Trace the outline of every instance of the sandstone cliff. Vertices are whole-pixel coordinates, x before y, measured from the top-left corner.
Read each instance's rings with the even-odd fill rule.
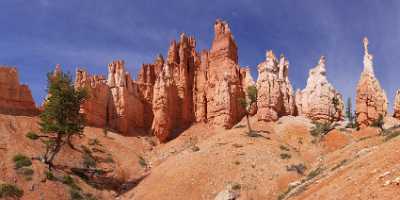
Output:
[[[288,71],[289,63],[287,59],[282,55],[278,61],[273,52],[269,50],[266,54],[266,60],[258,65],[258,73],[259,73],[257,82],[258,96],[257,105],[258,109],[257,116],[258,120],[265,121],[276,121],[279,117],[288,115],[292,115],[296,114],[294,97],[293,94],[293,89],[290,82],[288,78]]]
[[[4,114],[19,115],[26,115],[30,116],[38,114],[38,110],[35,105],[31,92],[28,86],[20,84],[17,69],[12,67],[0,66],[0,113]]]
[[[378,119],[380,115],[386,116],[388,103],[385,91],[381,87],[379,81],[376,79],[373,68],[373,57],[368,51],[368,39],[364,37],[364,68],[357,86],[356,101],[356,113],[357,121],[360,127],[365,127],[371,124]]]
[[[329,83],[326,76],[325,57],[322,56],[317,64],[314,68],[309,71],[309,76],[307,82],[306,88],[301,91],[296,91],[296,102],[298,114],[305,116],[313,120],[320,121],[338,121],[343,119],[343,114],[344,106],[341,94]]]

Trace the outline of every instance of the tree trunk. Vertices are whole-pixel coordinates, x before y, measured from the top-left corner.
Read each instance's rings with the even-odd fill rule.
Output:
[[[248,134],[251,134],[252,132],[251,126],[250,125],[249,116],[250,115],[246,114],[247,125],[248,129]]]

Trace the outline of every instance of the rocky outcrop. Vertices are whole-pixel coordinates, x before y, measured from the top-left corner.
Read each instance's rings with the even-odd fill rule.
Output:
[[[400,90],[397,90],[394,102],[394,110],[393,117],[398,118],[396,119],[400,119]]]
[[[75,88],[84,88],[88,93],[88,98],[85,102],[81,107],[81,112],[85,114],[86,120],[86,124],[91,126],[100,127],[106,127],[108,126],[110,101],[111,94],[108,86],[105,77],[97,75],[91,76],[85,70],[81,69],[77,69],[76,73]]]
[[[326,57],[322,56],[317,64],[314,68],[309,71],[309,76],[307,82],[306,88],[301,91],[296,91],[296,100],[297,110],[299,115],[305,116],[312,120],[326,122],[338,121],[343,119],[343,114],[344,106],[341,94],[328,82],[326,74],[326,69],[325,58]]]
[[[109,86],[111,94],[111,106],[109,106],[109,124],[111,128],[119,131],[126,134],[132,130],[138,128],[143,128],[145,127],[143,115],[144,111],[144,107],[143,103],[139,98],[139,88],[137,84],[133,82],[129,73],[125,71],[124,62],[119,60],[115,61],[108,65],[108,74],[107,85]]]
[[[12,67],[0,66],[0,113],[4,114],[33,116],[38,114],[38,110],[35,105],[31,92],[28,86],[23,84],[20,84],[17,69]]]
[[[373,68],[373,55],[369,54],[368,49],[368,39],[364,37],[364,68],[357,86],[356,103],[356,113],[357,121],[360,127],[365,127],[371,125],[375,121],[381,116],[385,117],[387,113],[387,108],[388,104],[386,95],[385,91],[381,87],[379,81],[376,79]]]
[[[207,78],[206,92],[207,106],[206,119],[212,124],[216,126],[222,126],[226,128],[230,128],[242,118],[244,114],[244,108],[241,107],[238,100],[239,99],[244,97],[244,92],[241,83],[240,68],[238,64],[237,46],[234,40],[228,24],[222,20],[217,20],[214,26],[215,36],[209,53],[206,60],[207,72],[206,76]]]
[[[152,126],[152,130],[154,135],[158,138],[160,142],[165,142],[172,137],[172,133],[175,128],[179,125],[178,120],[178,113],[177,111],[181,105],[177,104],[178,96],[177,88],[175,84],[168,64],[166,64],[163,69],[160,75],[157,79],[154,86],[153,107],[154,118]]]
[[[258,109],[257,116],[258,120],[263,121],[276,121],[279,117],[289,115],[293,115],[296,113],[295,108],[295,100],[293,94],[293,89],[290,82],[288,78],[288,71],[289,63],[287,59],[282,55],[278,61],[273,52],[271,51],[267,51],[266,56],[266,60],[258,65],[258,74],[259,72],[257,83],[258,96],[257,105]]]

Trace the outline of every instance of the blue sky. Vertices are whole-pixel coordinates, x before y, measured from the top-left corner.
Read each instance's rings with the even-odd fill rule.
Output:
[[[61,64],[64,70],[74,72],[76,67],[84,67],[92,73],[106,74],[106,65],[116,58],[126,60],[126,66],[135,78],[141,63],[150,63],[158,52],[166,55],[170,41],[178,37],[182,31],[197,38],[198,50],[210,48],[213,35],[213,25],[216,18],[221,18],[229,22],[239,49],[239,61],[242,66],[251,66],[256,77],[256,65],[265,59],[265,50],[272,49],[277,55],[284,53],[290,61],[289,76],[295,88],[304,88],[308,74],[308,70],[315,65],[321,55],[325,55],[327,59],[328,78],[332,83],[344,96],[354,98],[356,85],[362,70],[362,36],[368,36],[370,41],[370,51],[374,56],[375,73],[387,93],[389,101],[393,101],[395,92],[400,86],[399,74],[400,42],[400,1],[356,0],[281,0],[277,1],[255,0],[204,0],[200,1],[188,0],[161,0],[157,1],[147,0],[33,0],[1,0],[0,5],[1,10],[0,17],[0,64],[15,66],[19,69],[21,82],[29,84],[37,103],[40,103],[45,95],[46,73],[52,70],[57,63]]]

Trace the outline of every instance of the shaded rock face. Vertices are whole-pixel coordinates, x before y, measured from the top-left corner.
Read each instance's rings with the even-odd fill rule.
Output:
[[[4,114],[33,116],[38,114],[38,110],[35,105],[31,92],[28,86],[20,84],[17,69],[12,67],[0,66],[0,113]]]
[[[106,79],[102,76],[94,75],[96,76],[90,76],[86,71],[82,69],[78,69],[76,72],[75,88],[84,88],[87,90],[89,97],[87,101],[81,106],[81,112],[85,114],[86,119],[86,123],[91,126],[100,127],[107,127],[109,118],[108,112],[109,108],[111,94]]]
[[[161,72],[162,68],[164,64],[164,60],[162,56],[160,54],[156,59],[153,64],[143,64],[138,74],[136,83],[137,82],[139,89],[140,98],[141,98],[144,105],[144,112],[143,114],[145,127],[149,129],[151,127],[153,120],[153,106],[152,108],[153,100],[153,89],[156,79],[159,75]]]
[[[342,96],[328,81],[326,76],[325,57],[322,56],[317,64],[314,68],[309,71],[309,76],[307,82],[306,88],[301,91],[296,91],[296,102],[298,114],[309,118],[312,120],[326,122],[338,121],[343,119],[343,114],[344,106]]]
[[[230,128],[242,118],[244,114],[244,110],[239,103],[238,98],[244,98],[244,93],[242,83],[242,78],[240,72],[240,68],[238,64],[237,46],[230,31],[229,25],[225,22],[220,20],[217,20],[214,26],[215,36],[211,48],[204,65],[207,66],[206,75],[207,79],[207,83],[205,91],[207,100],[206,119],[212,124],[216,126],[222,126],[226,128]]]
[[[258,109],[257,116],[258,120],[263,121],[276,121],[279,117],[288,115],[292,115],[296,114],[295,105],[295,100],[293,94],[293,89],[290,82],[288,78],[288,71],[289,63],[287,59],[282,55],[278,61],[273,52],[269,50],[266,54],[266,60],[258,65],[258,73],[259,73],[257,82],[258,98],[257,105]]]
[[[179,125],[178,120],[178,110],[180,106],[177,102],[179,97],[178,96],[178,91],[173,79],[170,69],[168,64],[166,64],[162,71],[160,75],[157,79],[154,86],[153,107],[154,118],[152,128],[154,135],[158,138],[160,142],[166,142],[171,136],[174,129]]]
[[[356,115],[357,121],[360,127],[365,127],[370,125],[379,118],[380,114],[384,117],[386,116],[388,103],[387,98],[385,91],[381,87],[379,81],[376,79],[373,68],[373,57],[368,51],[368,39],[364,37],[364,68],[357,86],[356,99]]]
[[[396,119],[400,119],[400,90],[397,90],[394,102],[394,110],[393,117],[398,118]]]

